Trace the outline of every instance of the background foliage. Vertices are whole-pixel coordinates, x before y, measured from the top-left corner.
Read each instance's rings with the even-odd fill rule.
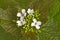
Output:
[[[0,40],[56,40],[60,40],[60,0],[0,0]],[[35,10],[39,10],[39,11],[41,15],[41,17],[40,17],[43,24],[42,25],[40,31],[41,29],[41,33],[38,33],[35,35],[32,34],[32,35],[29,34],[28,36],[32,37],[31,38],[31,39],[27,37],[26,38],[26,34],[22,36],[18,28],[16,28],[16,23],[13,21],[16,20],[16,12],[17,14],[19,7],[20,9],[23,8],[28,9],[29,7],[34,9]],[[35,36],[35,37],[34,38],[34,36]],[[36,39],[35,38],[36,36]]]

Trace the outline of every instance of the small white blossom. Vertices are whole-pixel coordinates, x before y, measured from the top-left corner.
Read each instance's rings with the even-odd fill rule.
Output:
[[[32,24],[31,22],[31,26],[35,26],[37,28],[35,29],[40,29],[41,22],[36,20],[34,17]]]
[[[17,17],[21,17],[22,16],[21,13],[18,12],[17,15]]]
[[[34,11],[34,10],[29,8],[27,11],[27,12],[29,15],[33,15]]]
[[[25,24],[26,22],[24,20],[20,21],[18,19],[17,24],[19,26],[21,26]]]

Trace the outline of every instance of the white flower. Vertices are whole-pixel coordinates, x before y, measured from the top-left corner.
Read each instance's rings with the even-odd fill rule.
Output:
[[[27,22],[23,21],[19,21],[18,19],[17,24],[19,26],[21,26],[25,24]]]
[[[17,15],[17,17],[21,17],[22,16],[21,13],[18,12]]]
[[[27,12],[29,15],[33,15],[34,11],[34,10],[29,8],[27,11]]]
[[[25,24],[26,22],[23,20],[18,20],[17,23],[18,26],[21,26]]]
[[[26,10],[24,9],[22,9],[22,13],[26,13]]]
[[[37,28],[35,29],[40,29],[41,22],[36,20],[34,17],[32,24],[31,22],[31,26],[35,26]]]

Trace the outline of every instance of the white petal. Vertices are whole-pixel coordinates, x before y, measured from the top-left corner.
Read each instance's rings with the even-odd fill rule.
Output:
[[[33,22],[35,22],[36,24],[37,21],[34,17]]]
[[[31,23],[31,26],[35,26],[35,23]]]
[[[41,25],[41,21],[38,21],[36,25]]]
[[[18,20],[17,23],[20,23],[22,21]]]
[[[24,13],[24,16],[26,16],[26,13]]]
[[[27,12],[28,14],[31,13],[31,9],[29,8]]]
[[[40,29],[40,26],[36,25],[36,29]]]
[[[22,9],[22,13],[25,13],[27,11],[24,9]]]
[[[23,21],[24,19],[24,17],[22,15],[20,18],[20,21]]]
[[[33,8],[31,11],[32,15],[34,12]]]
[[[16,25],[21,26],[22,26],[22,23],[19,23]]]
[[[27,10],[32,10],[30,8]]]
[[[22,16],[21,13],[18,12],[17,15],[17,17],[21,17]]]

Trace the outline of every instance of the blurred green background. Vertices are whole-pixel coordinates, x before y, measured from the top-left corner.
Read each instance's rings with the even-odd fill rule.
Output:
[[[60,0],[0,0],[0,40],[60,40]],[[35,10],[39,10],[39,11],[41,14],[41,20],[43,23],[40,30],[41,30],[41,33],[38,33],[34,36],[36,36],[36,37],[37,38],[33,37],[31,39],[23,35],[22,37],[19,31],[20,30],[16,28],[16,24],[13,22],[11,21],[16,20],[16,13],[17,13],[19,8],[22,9],[23,8],[28,9],[29,8],[33,8]],[[35,35],[31,35],[32,36],[33,36]],[[9,27],[10,27],[10,28],[9,29]],[[13,31],[12,32],[12,30],[13,30]],[[14,30],[15,30],[15,31],[14,32]],[[18,32],[17,33],[17,31],[18,31]]]

